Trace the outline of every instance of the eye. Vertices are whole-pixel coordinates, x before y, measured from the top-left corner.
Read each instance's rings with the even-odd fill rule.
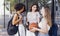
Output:
[[[35,6],[34,8],[36,8]]]

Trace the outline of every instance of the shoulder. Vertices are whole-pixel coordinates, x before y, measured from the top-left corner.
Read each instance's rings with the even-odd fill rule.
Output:
[[[14,14],[14,16],[19,16],[16,14]]]
[[[39,15],[39,12],[35,12],[38,13]]]
[[[15,13],[13,17],[16,18],[19,16],[16,14]]]
[[[35,13],[38,15],[40,15],[40,13],[38,12]]]
[[[31,12],[26,13],[29,14],[31,14]]]

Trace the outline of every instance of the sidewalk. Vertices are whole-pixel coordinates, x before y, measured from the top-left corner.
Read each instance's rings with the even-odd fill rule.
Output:
[[[0,29],[0,36],[10,36],[7,34],[7,30],[3,28],[4,29]]]

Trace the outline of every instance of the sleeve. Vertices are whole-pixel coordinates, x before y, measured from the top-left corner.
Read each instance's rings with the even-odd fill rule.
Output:
[[[40,18],[40,15],[38,11],[37,13],[37,17]]]
[[[27,14],[27,19],[29,16],[29,11]]]
[[[27,22],[29,18],[29,11],[27,14]]]

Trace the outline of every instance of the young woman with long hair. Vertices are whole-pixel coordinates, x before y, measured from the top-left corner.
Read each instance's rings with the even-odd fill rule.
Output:
[[[41,13],[43,17],[40,23],[39,24],[40,29],[39,32],[40,32],[38,36],[49,36],[48,31],[49,33],[50,28],[52,25],[51,16],[50,11],[48,6],[43,6],[45,7],[42,7]]]
[[[38,32],[39,30],[39,32],[38,36],[49,36],[48,31],[49,33],[50,28],[52,25],[51,16],[50,11],[48,6],[44,6],[43,8],[42,6],[41,13],[43,17],[38,25],[40,29],[36,28],[35,28]]]
[[[28,28],[30,32],[34,33],[37,31],[32,27],[38,28],[38,24],[40,21],[40,17],[38,4],[33,4],[30,8],[30,12],[27,13],[27,22],[29,22],[29,24]],[[31,34],[32,33],[30,33],[30,34]]]

